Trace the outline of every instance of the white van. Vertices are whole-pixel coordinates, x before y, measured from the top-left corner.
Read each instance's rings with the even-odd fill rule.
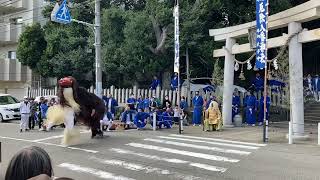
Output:
[[[20,111],[20,102],[15,98],[8,94],[0,94],[0,122],[6,121],[19,119],[21,118]]]

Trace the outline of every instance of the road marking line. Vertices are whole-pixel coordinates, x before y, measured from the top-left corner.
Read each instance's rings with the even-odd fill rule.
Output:
[[[241,160],[229,158],[221,156],[211,155],[209,154],[199,153],[188,151],[174,149],[157,146],[150,145],[146,144],[134,143],[128,143],[130,144],[126,144],[129,146],[146,149],[153,150],[170,153],[182,155],[199,158],[216,161],[230,162],[233,163],[238,162]]]
[[[15,138],[0,136],[0,138],[5,139],[13,140],[18,141],[20,141],[27,142],[40,144],[52,146],[60,147],[69,149],[82,151],[90,153],[97,153],[100,151],[91,150],[80,148],[70,146],[66,146],[57,144],[50,143],[40,142],[34,142],[33,140],[29,140],[23,139]]]
[[[251,152],[236,150],[230,149],[226,149],[215,147],[204,146],[192,144],[182,143],[181,142],[169,141],[158,139],[154,139],[148,138],[143,140],[148,141],[155,142],[159,143],[173,145],[183,147],[188,147],[198,149],[209,150],[218,152],[234,154],[243,155],[249,155]]]
[[[99,178],[105,179],[120,180],[136,180],[128,177],[113,175],[115,174],[109,172],[103,171],[97,169],[86,167],[81,166],[79,165],[68,163],[63,163],[59,165],[58,166],[58,167],[65,168],[73,171],[90,174],[95,176]]]
[[[142,165],[143,164],[137,164],[124,161],[120,160],[112,159],[103,160],[93,157],[94,158],[90,158],[100,163],[108,165],[115,166],[125,169],[133,171],[142,172],[146,174],[155,174],[161,176],[169,176],[169,177],[174,179],[191,180],[202,179],[202,178],[190,175],[187,175],[176,172],[172,172],[172,171],[155,167]]]
[[[184,135],[170,134],[170,136],[181,137],[193,138],[194,139],[209,140],[220,142],[224,142],[233,143],[247,145],[258,146],[263,147],[268,145],[266,144],[253,143],[238,141],[228,140],[213,138],[202,137],[190,136]]]
[[[181,164],[188,164],[189,166],[198,167],[198,168],[216,172],[224,172],[228,169],[225,168],[213,166],[206,164],[195,163],[183,160],[163,157],[141,153],[136,152],[128,150],[113,148],[109,150],[111,151],[120,154],[124,154],[136,156],[152,160],[170,162],[168,163]]]
[[[211,142],[202,140],[192,139],[188,139],[175,137],[159,136],[158,137],[163,139],[178,140],[190,142],[196,142],[208,144],[215,145],[227,146],[232,147],[248,149],[259,149],[260,147],[249,146],[243,145],[232,144],[216,142]]]

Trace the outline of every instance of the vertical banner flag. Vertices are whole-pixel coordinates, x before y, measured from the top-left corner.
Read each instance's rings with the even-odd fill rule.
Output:
[[[174,9],[175,29],[174,27],[175,32],[174,36],[175,40],[175,51],[174,68],[174,72],[175,72],[179,74],[179,45],[180,47],[179,42],[179,7],[177,4]]]
[[[256,47],[257,45],[256,54],[256,68],[261,69],[265,68],[266,64],[267,54],[267,35],[268,31],[267,27],[268,21],[267,23],[268,10],[267,8],[268,4],[268,0],[256,0],[256,18],[257,30]]]

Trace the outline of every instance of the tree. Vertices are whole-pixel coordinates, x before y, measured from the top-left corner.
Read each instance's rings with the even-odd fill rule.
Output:
[[[45,41],[43,29],[41,27],[39,23],[37,23],[30,26],[27,26],[25,30],[20,36],[17,49],[17,57],[22,64],[25,65],[29,66],[30,68],[35,69],[41,60],[43,53],[47,46],[46,39]]]

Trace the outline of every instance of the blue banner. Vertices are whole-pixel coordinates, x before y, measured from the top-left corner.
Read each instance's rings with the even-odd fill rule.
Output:
[[[268,0],[256,0],[256,19],[257,29],[256,48],[256,68],[261,69],[265,68],[266,67],[267,53],[267,35],[268,31],[267,27],[268,21],[267,23],[268,9]]]

